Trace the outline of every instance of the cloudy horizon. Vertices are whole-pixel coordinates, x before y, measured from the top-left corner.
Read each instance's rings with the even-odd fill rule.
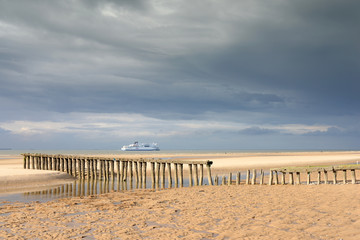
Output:
[[[0,0],[0,148],[29,149],[117,149],[134,141],[147,142],[158,142],[162,149],[284,149],[359,150],[360,130],[359,116],[360,90],[360,34],[358,30],[360,2],[335,0],[269,1],[256,0],[234,1],[210,1],[113,0],[86,1],[82,0],[48,1]]]

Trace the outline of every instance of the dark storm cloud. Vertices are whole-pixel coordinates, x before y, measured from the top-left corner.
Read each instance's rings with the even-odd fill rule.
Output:
[[[182,1],[112,1],[108,0],[50,1],[0,0],[0,99],[1,121],[52,119],[53,113],[87,112],[94,113],[137,113],[164,119],[220,119],[247,124],[240,133],[244,135],[271,135],[273,130],[269,130],[260,124],[300,124],[336,126],[344,130],[343,134],[359,129],[356,120],[359,116],[360,62],[360,34],[358,30],[360,1],[313,0],[294,1],[208,1],[206,5],[201,1],[186,2]],[[313,135],[325,133],[313,131]]]

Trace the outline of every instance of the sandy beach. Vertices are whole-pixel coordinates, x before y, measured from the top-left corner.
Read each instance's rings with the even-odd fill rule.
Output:
[[[4,202],[0,204],[0,239],[37,239],[66,239],[70,238],[77,239],[213,239],[357,239],[360,234],[360,211],[358,207],[360,203],[360,185],[322,185],[253,186],[249,185],[231,186],[204,186],[156,191],[148,190],[139,190],[110,193],[85,197],[76,197],[45,202],[17,203]],[[264,168],[286,166],[325,165],[360,162],[360,152],[304,152],[302,153],[227,153],[192,155],[183,156],[187,159],[204,159],[213,161],[212,171],[220,174],[250,168]],[[45,180],[40,182],[38,178],[57,181],[68,181],[67,175],[56,176],[56,171],[22,170],[22,157],[13,156],[0,159],[0,183],[5,186],[25,178],[28,183],[39,185],[47,184]],[[160,154],[159,157],[170,157]]]

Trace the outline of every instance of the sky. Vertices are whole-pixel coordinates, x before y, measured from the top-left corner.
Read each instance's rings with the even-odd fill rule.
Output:
[[[36,0],[0,0],[0,148],[27,149],[118,149],[133,142],[157,142],[161,149],[222,149],[249,150],[271,149],[360,150],[360,30],[360,1],[354,0],[222,0],[142,0],[68,0],[58,1]]]

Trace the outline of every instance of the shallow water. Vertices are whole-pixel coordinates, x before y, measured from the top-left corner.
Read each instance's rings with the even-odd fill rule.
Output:
[[[124,181],[122,182],[116,179],[107,181],[101,180],[86,179],[84,180],[77,180],[71,183],[54,186],[48,188],[40,191],[35,191],[12,194],[6,194],[0,195],[0,202],[4,201],[17,202],[28,202],[37,201],[44,202],[49,201],[54,199],[86,196],[102,194],[112,192],[131,191],[137,189],[149,189],[162,190],[166,189],[170,187],[167,180],[164,187],[160,184],[159,189],[156,185],[154,189],[150,178],[147,178],[146,187],[141,186],[137,185],[135,181],[129,182]],[[183,187],[188,187],[189,183],[188,179],[184,179],[183,183]],[[207,179],[204,179],[204,184],[208,184]],[[171,187],[176,187],[174,181]]]

